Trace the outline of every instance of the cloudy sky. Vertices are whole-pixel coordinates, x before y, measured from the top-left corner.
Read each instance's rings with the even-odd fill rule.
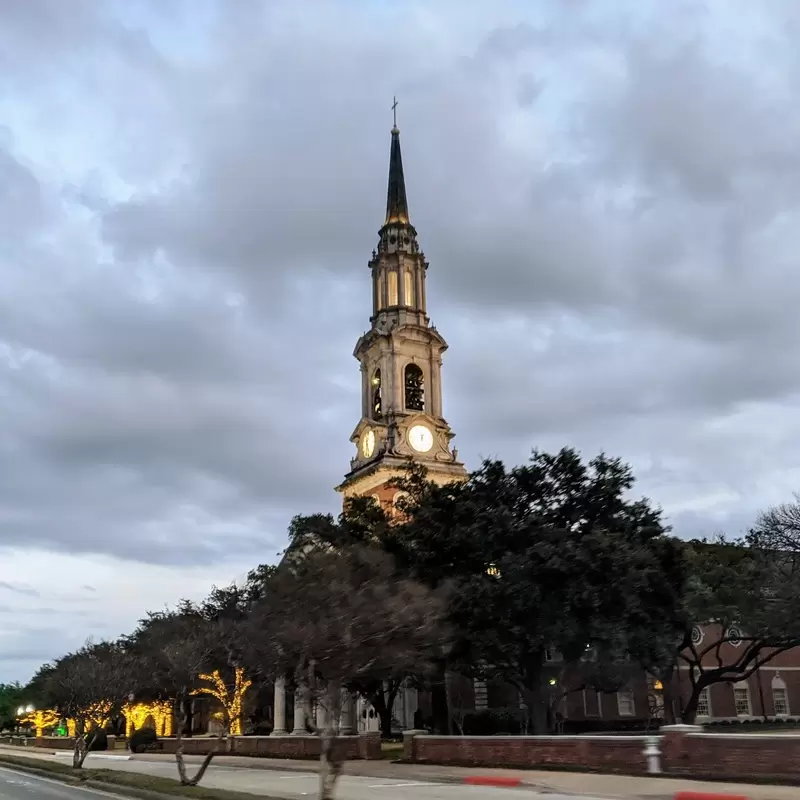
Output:
[[[38,665],[85,640],[127,632],[142,612],[227,582],[280,553],[292,514],[338,508],[334,487],[352,455],[348,437],[360,413],[358,366],[350,354],[370,315],[368,260],[384,210],[392,95],[397,95],[411,214],[429,261],[429,312],[452,346],[445,360],[445,412],[469,467],[490,455],[518,463],[533,447],[605,450],[634,464],[641,492],[661,504],[680,535],[739,533],[760,509],[800,489],[800,322],[800,266],[796,239],[800,213],[800,9],[795,1],[411,0],[264,0],[0,0],[0,626],[0,680],[27,679]]]

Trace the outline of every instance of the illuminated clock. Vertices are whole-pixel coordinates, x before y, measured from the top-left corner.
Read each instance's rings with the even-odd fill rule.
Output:
[[[422,424],[418,424],[411,427],[408,432],[408,441],[412,448],[418,452],[422,453],[426,453],[432,449],[434,441],[432,433],[428,427]]]
[[[362,455],[366,458],[370,458],[373,454],[375,449],[376,439],[374,430],[369,429],[362,434],[361,443],[361,449]]]

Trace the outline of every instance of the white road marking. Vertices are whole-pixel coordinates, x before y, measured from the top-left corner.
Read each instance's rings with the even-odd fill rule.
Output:
[[[408,787],[431,786],[439,786],[439,784],[435,784],[428,782],[406,782],[404,783],[386,783],[370,785],[366,788],[387,788]]]
[[[317,775],[313,773],[309,773],[307,774],[279,776],[277,778],[283,780],[302,779],[317,778]]]

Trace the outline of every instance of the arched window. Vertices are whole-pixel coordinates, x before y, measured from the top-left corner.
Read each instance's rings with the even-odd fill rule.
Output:
[[[775,716],[788,716],[790,712],[787,685],[780,675],[776,674],[771,683],[774,709]]]
[[[404,305],[411,307],[415,306],[414,296],[413,277],[410,269],[406,269],[404,272]]]
[[[373,419],[380,419],[382,416],[382,398],[381,375],[381,370],[377,368],[371,380],[372,400],[371,406]]]
[[[411,363],[406,366],[405,371],[405,406],[407,410],[421,411],[425,411],[425,397],[424,376],[422,370],[418,365]]]
[[[385,278],[383,272],[381,272],[378,277],[377,284],[377,289],[376,310],[379,311],[383,308],[384,304],[385,282]]]
[[[398,297],[398,275],[396,270],[391,270],[388,274],[388,307],[397,306],[399,302]]]

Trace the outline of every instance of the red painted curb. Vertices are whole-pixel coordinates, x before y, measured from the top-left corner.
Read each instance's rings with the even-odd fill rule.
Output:
[[[674,800],[749,800],[749,798],[743,795],[735,795],[719,793],[707,793],[692,791],[682,791],[675,793]]]
[[[522,782],[520,778],[506,777],[480,776],[471,776],[464,778],[463,783],[469,785],[508,787],[518,787]]]

